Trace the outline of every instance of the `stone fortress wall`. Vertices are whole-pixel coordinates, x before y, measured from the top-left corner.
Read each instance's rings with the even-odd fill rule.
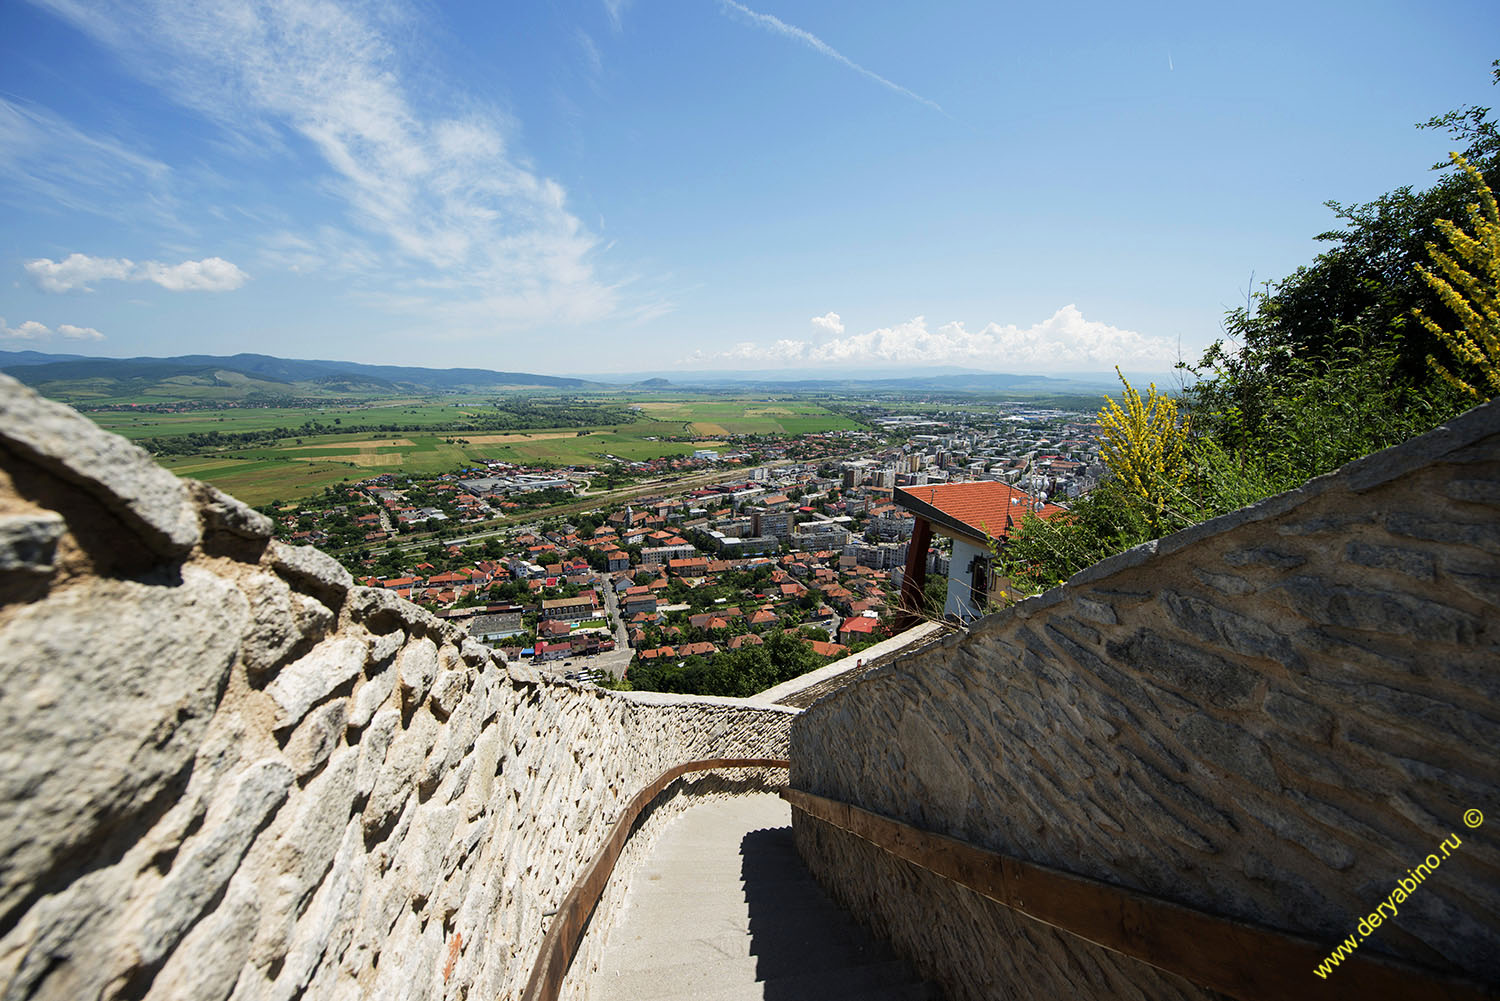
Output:
[[[792,727],[790,785],[993,850],[1206,911],[1337,944],[1450,834],[1462,844],[1360,948],[1494,984],[1500,962],[1500,406],[1500,401],[1473,410],[1447,426],[1255,506],[1106,560],[1053,591],[976,622],[971,630],[871,673],[809,708]],[[960,1001],[1002,997],[1195,998],[1217,995],[1006,909],[798,811],[798,846],[822,883]],[[1472,831],[1462,819],[1470,808],[1490,818]]]
[[[713,757],[785,757],[792,710],[727,700],[621,695],[544,679],[527,667],[502,663],[451,625],[380,590],[359,587],[330,556],[273,542],[268,520],[211,487],[177,480],[134,446],[0,376],[0,999],[510,998],[525,984],[550,917],[630,797],[673,764]],[[719,795],[753,779],[715,782],[706,774],[689,786]]]

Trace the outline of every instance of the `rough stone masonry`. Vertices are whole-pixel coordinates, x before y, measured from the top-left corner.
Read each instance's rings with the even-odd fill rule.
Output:
[[[970,632],[870,673],[811,707],[792,726],[791,785],[1003,853],[1221,915],[1335,944],[1434,843],[1457,831],[1464,848],[1360,949],[1493,984],[1500,969],[1500,405],[1497,400],[1436,430],[1277,497],[1104,561],[1051,592],[974,623]],[[799,813],[793,822],[805,861],[841,902],[871,921],[957,1001],[1000,997],[1167,998],[1208,996],[1195,986],[1008,910]],[[1462,824],[1469,808],[1490,818],[1476,831]]]
[[[784,757],[791,711],[720,700],[636,699],[544,679],[525,666],[503,664],[455,628],[383,591],[356,586],[338,562],[316,551],[272,542],[269,520],[211,487],[175,478],[132,445],[0,375],[0,999],[505,998],[524,985],[549,917],[627,799],[670,765],[710,757]]]

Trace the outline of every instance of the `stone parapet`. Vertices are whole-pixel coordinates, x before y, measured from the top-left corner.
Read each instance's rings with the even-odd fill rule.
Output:
[[[1337,945],[1449,834],[1463,844],[1360,949],[1492,983],[1500,962],[1500,844],[1488,827],[1466,828],[1465,810],[1500,813],[1500,632],[1500,406],[1492,402],[1417,440],[1357,462],[1295,491],[1104,561],[1050,592],[974,623],[969,632],[872,672],[811,706],[792,726],[791,785],[982,847],[1210,912]],[[874,923],[956,998],[1053,995],[1083,998],[1196,996],[1193,986],[1142,974],[1139,964],[1023,918],[799,814],[797,843],[830,892]]]
[[[548,919],[633,793],[674,764],[711,757],[785,757],[792,711],[733,700],[645,699],[542,678],[527,666],[502,663],[454,626],[383,591],[355,586],[346,570],[325,554],[272,541],[269,520],[211,487],[175,479],[134,446],[0,375],[0,793],[0,996],[7,998],[513,998],[527,978]]]

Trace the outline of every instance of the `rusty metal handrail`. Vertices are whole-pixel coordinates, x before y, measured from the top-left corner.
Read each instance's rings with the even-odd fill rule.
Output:
[[[668,769],[634,796],[612,828],[609,836],[562,902],[543,940],[539,954],[521,998],[525,1001],[555,1001],[593,912],[629,837],[633,825],[648,804],[674,781],[691,772],[733,768],[789,768],[787,759],[757,758],[717,758],[692,761]]]
[[[1218,916],[1093,879],[1037,865],[876,814],[853,805],[788,787],[781,794],[795,809],[864,840],[893,855],[1043,923],[1202,986],[1245,1001],[1328,1001],[1331,984],[1314,976],[1313,969],[1328,956],[1330,945]],[[1497,989],[1437,973],[1398,961],[1362,952],[1343,959],[1329,975],[1337,996],[1388,1001],[1477,1001],[1499,997]]]

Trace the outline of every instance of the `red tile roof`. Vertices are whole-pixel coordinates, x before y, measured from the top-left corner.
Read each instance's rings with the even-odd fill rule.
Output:
[[[1045,519],[1063,511],[1062,507],[1047,503],[1034,511],[1034,502],[1025,492],[998,481],[973,481],[963,483],[897,488],[893,494],[896,502],[916,515],[927,518],[939,529],[946,528],[976,539],[988,537],[1005,539],[1013,528],[1018,527],[1029,511]]]

